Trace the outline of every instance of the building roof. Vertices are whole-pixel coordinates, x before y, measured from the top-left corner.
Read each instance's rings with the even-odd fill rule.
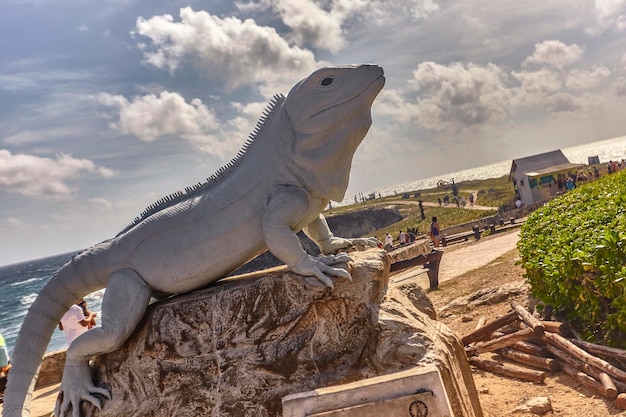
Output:
[[[545,174],[549,174],[561,171],[573,170],[577,170],[585,166],[584,164],[577,164],[568,162],[568,163],[561,164],[537,170],[531,172],[523,171],[526,176],[531,177],[537,176]]]
[[[514,159],[512,162],[511,170],[509,176],[510,181],[516,172],[528,173],[529,172],[538,172],[538,171],[570,163],[561,150],[553,151],[524,158]]]

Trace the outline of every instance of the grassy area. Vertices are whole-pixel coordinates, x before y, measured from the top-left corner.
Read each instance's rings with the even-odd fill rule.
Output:
[[[397,208],[404,217],[404,219],[385,228],[377,230],[372,234],[381,238],[388,232],[396,238],[400,231],[409,228],[414,228],[423,233],[429,228],[431,216],[437,216],[438,222],[442,228],[468,222],[495,214],[500,209],[513,208],[515,196],[513,186],[508,180],[508,175],[497,178],[460,182],[456,184],[459,191],[459,196],[467,200],[470,192],[477,196],[476,204],[483,206],[493,207],[493,210],[468,210],[469,202],[465,208],[458,208],[452,203],[446,206],[438,206],[438,197],[443,200],[447,194],[451,202],[453,195],[451,185],[429,189],[409,191],[409,198],[403,198],[401,194],[374,199],[356,204],[334,208],[326,211],[324,215],[330,215],[362,210],[372,207],[390,207]],[[433,203],[437,206],[424,205],[426,220],[421,220],[421,215],[418,204],[420,199],[425,203]]]
[[[506,175],[501,177],[483,180],[475,180],[456,183],[459,191],[459,196],[468,199],[470,192],[478,195],[478,199],[475,203],[484,206],[499,208],[504,205],[514,205],[515,197],[513,186],[508,180],[508,176]],[[447,195],[451,200],[453,196],[451,183],[444,186],[425,190],[415,190],[420,193],[419,199],[426,202],[438,202],[438,198],[442,199]]]
[[[425,233],[429,228],[432,216],[436,216],[439,224],[442,229],[447,227],[468,222],[495,214],[497,210],[484,211],[486,210],[473,210],[458,208],[452,205],[445,207],[437,207],[425,206],[424,209],[426,219],[421,221],[421,214],[418,205],[411,205],[399,203],[395,204],[391,203],[386,206],[393,206],[401,212],[405,218],[399,222],[378,230],[371,234],[379,237],[379,239],[384,237],[387,232],[391,234],[396,240],[401,230],[405,231],[409,228],[416,229],[421,233]]]

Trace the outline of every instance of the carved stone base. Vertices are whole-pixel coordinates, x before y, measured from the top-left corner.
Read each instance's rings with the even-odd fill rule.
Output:
[[[104,401],[103,410],[85,409],[85,416],[157,416],[282,416],[281,398],[286,395],[396,372],[421,365],[434,364],[440,369],[456,417],[483,417],[468,363],[459,340],[449,329],[420,311],[407,295],[399,288],[387,288],[390,262],[385,250],[371,250],[352,253],[355,263],[349,265],[354,280],[336,279],[334,292],[316,285],[316,281],[293,274],[282,268],[224,280],[214,286],[152,305],[134,334],[121,350],[95,358],[96,380],[112,389],[112,399]]]

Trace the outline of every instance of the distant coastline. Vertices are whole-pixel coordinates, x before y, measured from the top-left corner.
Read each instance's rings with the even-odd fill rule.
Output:
[[[371,193],[380,194],[382,197],[411,191],[435,188],[439,180],[449,181],[453,178],[457,183],[465,181],[497,178],[509,174],[512,161],[511,159],[483,166],[461,170],[446,174],[420,179],[385,187],[364,191],[360,193],[366,196]],[[620,160],[626,157],[626,135],[614,138],[603,140],[561,149],[571,163],[587,164],[589,156],[598,156],[601,163],[606,163],[612,160]],[[349,194],[338,206],[353,204],[355,200],[355,194]],[[519,156],[524,158],[533,154]]]

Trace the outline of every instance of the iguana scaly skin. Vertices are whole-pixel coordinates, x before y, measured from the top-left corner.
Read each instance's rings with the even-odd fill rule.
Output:
[[[317,243],[324,254],[332,254],[355,243],[372,246],[376,242],[366,239],[345,239],[334,237],[321,213],[330,200],[341,201],[346,191],[353,154],[371,126],[371,105],[384,84],[383,70],[374,64],[319,69],[293,87],[287,97],[276,96],[239,155],[206,182],[169,196],[152,206],[116,237],[82,252],[58,270],[42,290],[28,312],[14,348],[13,361],[3,406],[2,417],[24,417],[29,415],[29,405],[39,365],[57,323],[76,300],[92,292],[106,287],[101,314],[101,325],[81,335],[68,348],[60,395],[54,415],[64,415],[70,409],[74,417],[80,417],[80,401],[87,400],[99,408],[102,402],[94,394],[110,397],[108,390],[93,385],[88,364],[89,357],[117,350],[133,331],[145,312],[151,295],[184,293],[216,281],[268,249],[295,273],[314,277],[332,289],[331,276],[350,278],[346,270],[331,266],[350,259],[346,254],[311,257],[303,249],[295,234],[302,229]]]

